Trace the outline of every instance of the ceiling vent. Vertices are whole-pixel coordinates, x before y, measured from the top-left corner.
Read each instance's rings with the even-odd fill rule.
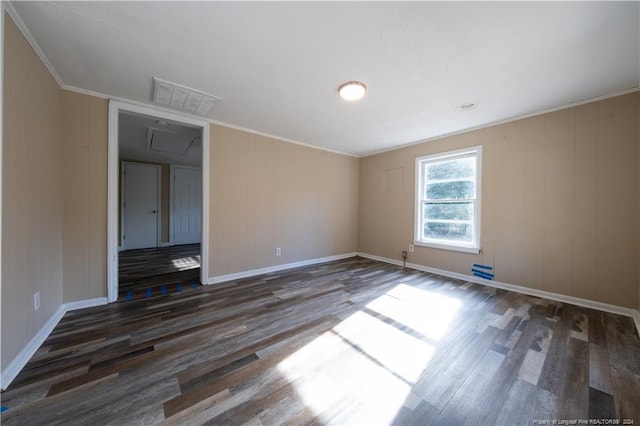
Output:
[[[151,152],[174,155],[184,156],[189,150],[199,139],[199,137],[193,137],[192,135],[188,135],[176,133],[170,130],[149,127],[147,134],[147,150]]]
[[[222,98],[201,92],[194,89],[154,77],[153,82],[152,102],[166,107],[193,114],[204,116],[209,116]]]

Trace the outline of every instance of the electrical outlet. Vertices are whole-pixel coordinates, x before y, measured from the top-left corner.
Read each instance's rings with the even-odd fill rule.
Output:
[[[413,244],[410,244],[409,247],[409,252],[414,252],[415,250],[415,248]]]
[[[34,310],[38,310],[40,306],[40,295],[39,291],[34,293]]]
[[[280,249],[279,247],[275,249],[275,255],[277,256],[281,256],[281,247]]]

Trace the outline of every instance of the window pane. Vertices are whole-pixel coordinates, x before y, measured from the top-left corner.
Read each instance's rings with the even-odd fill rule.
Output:
[[[449,240],[464,242],[472,242],[472,234],[473,224],[457,224],[437,222],[424,222],[424,238],[434,239]]]
[[[474,156],[469,158],[466,158],[448,161],[444,161],[431,164],[427,164],[427,179],[430,180],[441,179],[464,178],[475,176],[475,160]]]
[[[453,181],[455,182],[436,183],[427,185],[426,192],[427,199],[471,199],[475,197],[475,183],[471,181]]]
[[[469,202],[465,203],[441,203],[435,204],[429,203],[425,205],[425,219],[456,220],[473,220],[473,203]]]

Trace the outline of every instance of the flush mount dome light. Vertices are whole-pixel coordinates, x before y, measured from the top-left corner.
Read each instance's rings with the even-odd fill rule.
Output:
[[[361,99],[366,93],[366,86],[363,82],[357,81],[350,81],[341,85],[338,89],[339,96],[343,99],[349,101],[353,101]]]

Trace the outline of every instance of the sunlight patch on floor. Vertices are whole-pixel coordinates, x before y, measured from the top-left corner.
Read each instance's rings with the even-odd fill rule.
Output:
[[[391,423],[406,401],[412,386],[417,381],[432,357],[435,349],[432,345],[409,334],[363,311],[358,311],[281,362],[278,368],[292,384],[308,408],[312,409],[321,423],[374,425]],[[436,340],[445,332],[460,306],[457,300],[401,284],[372,302],[367,307],[410,327]],[[437,320],[438,324],[424,325]]]
[[[365,306],[370,309],[409,327],[418,332],[436,341],[440,339],[447,331],[453,318],[454,318],[462,304],[459,300],[436,293],[412,287],[405,284],[400,284],[390,291]]]
[[[348,343],[361,350],[368,357],[381,367],[387,370],[406,382],[413,383],[417,380],[423,369],[432,356],[434,348],[430,345],[364,312],[357,312],[336,326],[333,331]]]
[[[172,262],[175,268],[180,271],[185,270],[193,269],[195,268],[199,268],[201,263],[200,258],[200,254],[195,256],[190,256],[177,259],[173,259]]]

